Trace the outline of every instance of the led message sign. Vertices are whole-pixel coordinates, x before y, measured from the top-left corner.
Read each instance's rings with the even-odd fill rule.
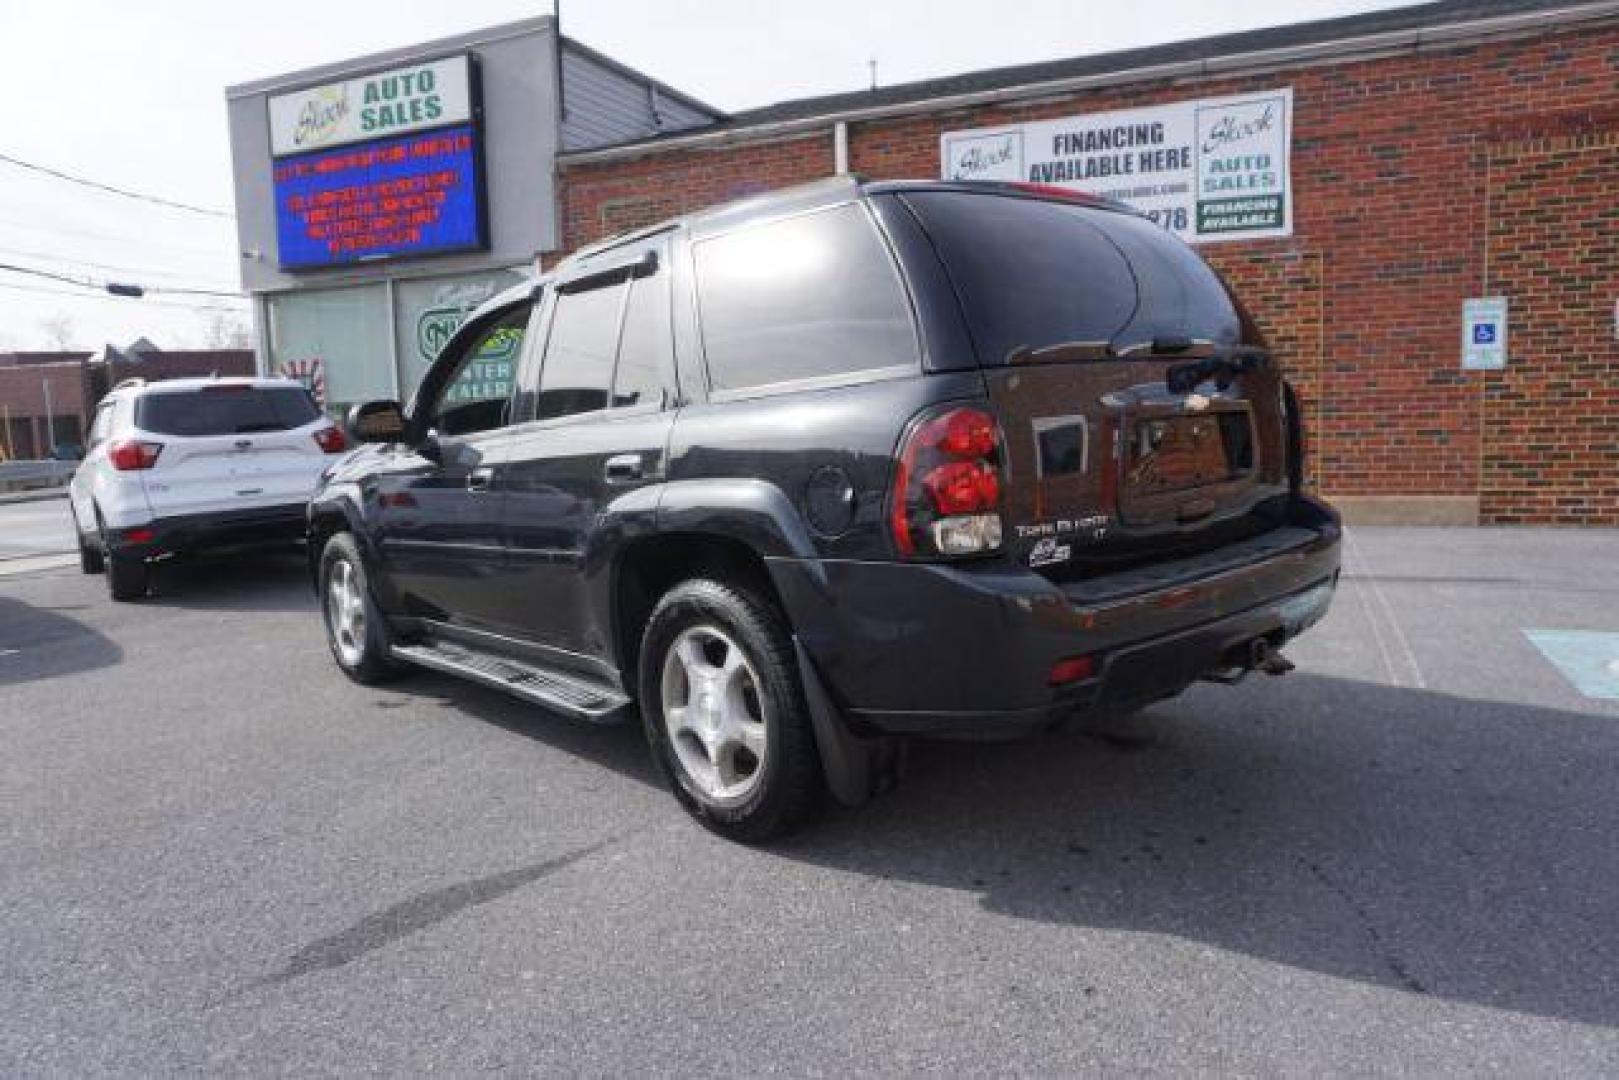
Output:
[[[274,193],[280,267],[290,269],[340,265],[365,260],[484,248],[487,244],[476,127],[469,122],[423,132],[280,158],[274,161]]]

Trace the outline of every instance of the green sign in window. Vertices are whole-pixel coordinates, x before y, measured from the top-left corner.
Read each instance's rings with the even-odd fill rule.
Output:
[[[445,402],[452,403],[498,399],[510,397],[523,335],[522,327],[502,326],[491,330],[445,393]]]

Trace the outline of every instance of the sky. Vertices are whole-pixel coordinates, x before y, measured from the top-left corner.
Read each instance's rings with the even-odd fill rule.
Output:
[[[31,267],[79,280],[232,293],[239,291],[224,90],[225,86],[552,11],[550,0],[275,0],[0,0],[0,156],[215,212],[176,209],[79,186],[0,160],[0,264]],[[961,72],[1107,51],[1398,6],[1406,0],[1002,0],[819,0],[812,4],[779,5],[745,0],[561,0],[562,32],[723,110],[868,86],[872,58],[882,85]],[[126,299],[0,269],[0,349],[101,346],[144,336],[168,348],[205,347],[246,322],[247,303],[238,297],[150,291],[143,299]]]

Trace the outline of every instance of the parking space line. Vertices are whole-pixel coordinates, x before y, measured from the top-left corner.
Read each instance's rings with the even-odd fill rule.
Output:
[[[1372,631],[1390,681],[1390,685],[1407,688],[1427,689],[1426,679],[1390,603],[1368,561],[1355,539],[1352,530],[1345,530],[1345,562],[1354,582],[1366,585],[1364,590],[1355,590]]]
[[[1619,633],[1591,631],[1524,629],[1525,635],[1580,693],[1589,698],[1619,700]]]

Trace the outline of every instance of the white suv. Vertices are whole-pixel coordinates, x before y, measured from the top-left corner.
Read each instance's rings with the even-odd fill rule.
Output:
[[[294,380],[275,378],[188,378],[149,383],[137,379],[120,383],[99,403],[89,436],[89,450],[70,483],[70,500],[84,572],[106,572],[112,598],[131,601],[146,594],[149,561],[198,550],[294,541],[304,535],[307,502],[324,467],[348,448],[342,430],[324,417],[306,389]]]

